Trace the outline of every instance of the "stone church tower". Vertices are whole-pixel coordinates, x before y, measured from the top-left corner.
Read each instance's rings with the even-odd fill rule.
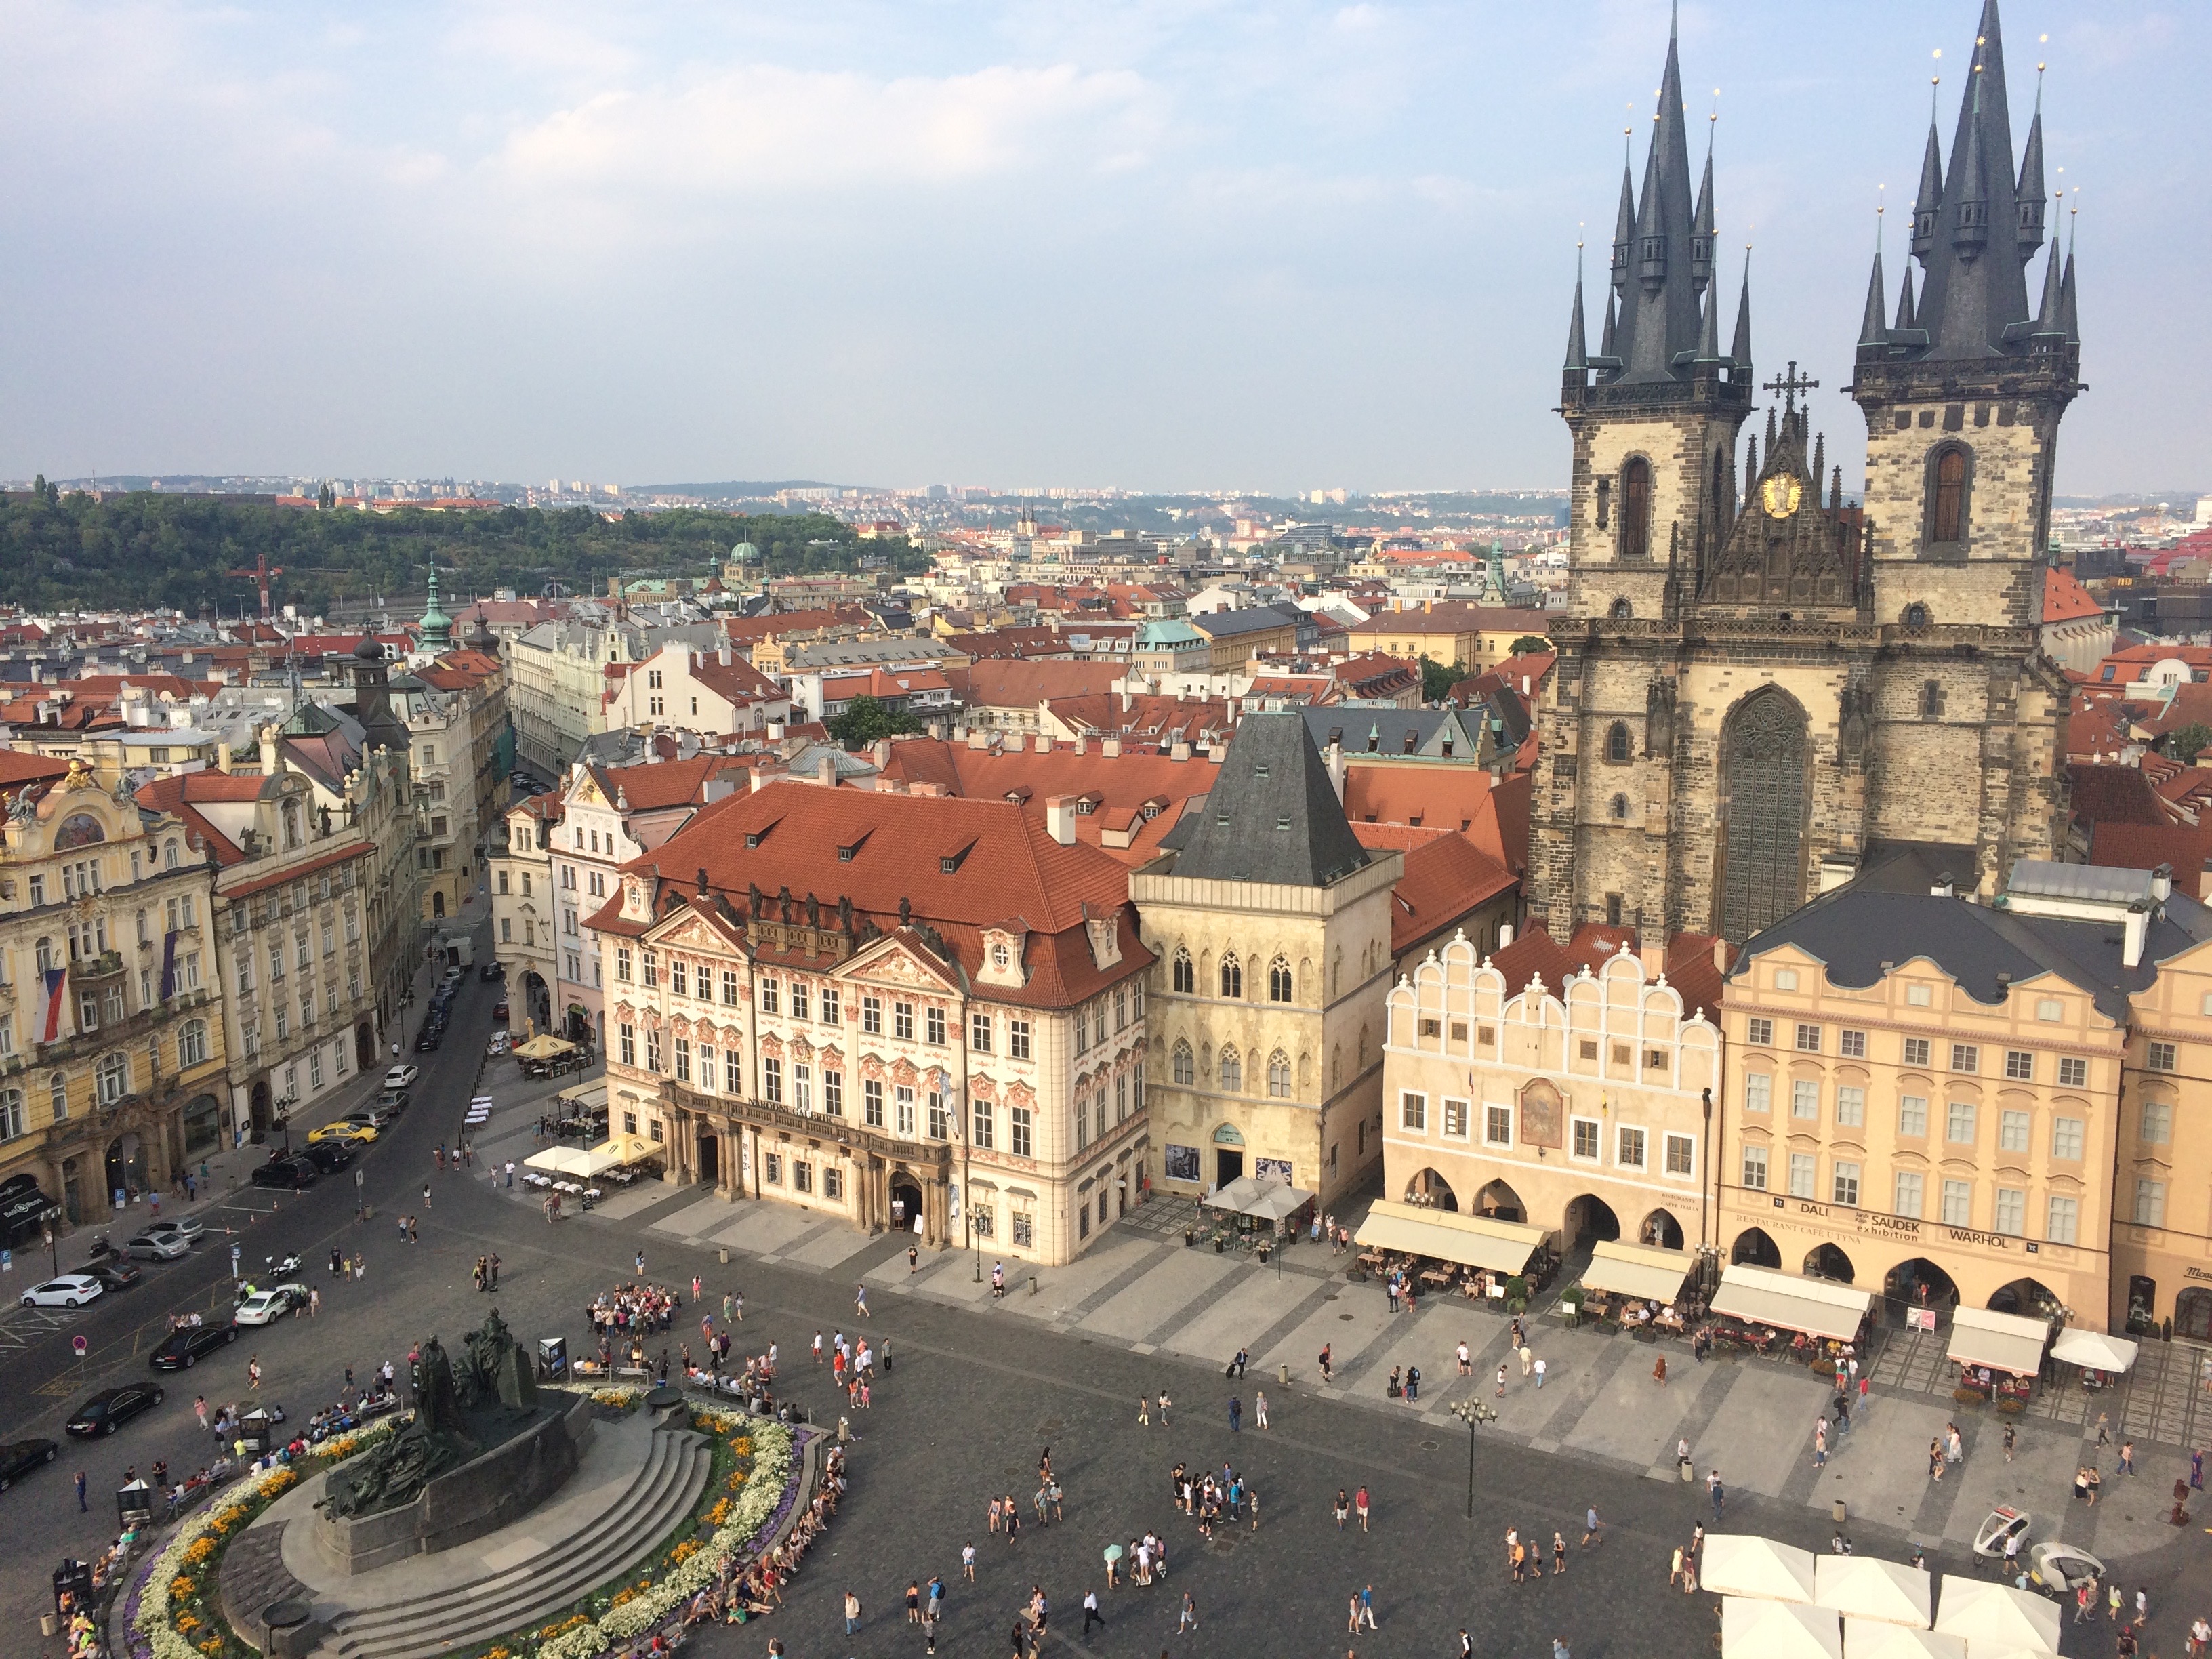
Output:
[[[2018,858],[2056,858],[2063,837],[2064,678],[2037,647],[2057,426],[2079,386],[2072,264],[2052,240],[2038,313],[2029,313],[2026,269],[2045,241],[2040,110],[2014,175],[1996,0],[1986,0],[1947,172],[1931,121],[1907,271],[1893,319],[1877,253],[1850,388],[1869,422],[1866,504],[1844,507],[1795,364],[1761,389],[1780,394],[1738,463],[1735,438],[1753,408],[1747,264],[1728,351],[1720,350],[1711,156],[1693,200],[1675,41],[1670,40],[1640,192],[1625,169],[1600,350],[1589,353],[1577,280],[1559,406],[1572,436],[1569,608],[1551,635],[1560,657],[1540,715],[1543,759],[1536,783],[1528,908],[1562,939],[1587,920],[1745,938],[1863,867],[1870,854],[1906,843],[1929,848],[1964,889],[1993,892]]]

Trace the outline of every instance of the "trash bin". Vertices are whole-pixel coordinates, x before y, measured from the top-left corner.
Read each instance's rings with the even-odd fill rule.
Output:
[[[1839,1526],[1847,1522],[1847,1505],[1844,1500],[1839,1498],[1833,1501],[1832,1507],[1832,1515],[1833,1522]]]
[[[1290,1369],[1287,1363],[1279,1364],[1279,1382],[1282,1386],[1288,1387],[1291,1382]]]
[[[554,1336],[539,1339],[538,1344],[538,1360],[539,1376],[547,1379],[564,1379],[568,1373],[565,1337]]]

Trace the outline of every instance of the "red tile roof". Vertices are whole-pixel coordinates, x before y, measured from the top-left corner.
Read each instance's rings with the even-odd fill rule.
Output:
[[[954,669],[949,676],[956,695],[969,707],[1034,708],[1055,699],[1105,694],[1127,673],[1126,665],[1108,661],[1073,661],[1007,659],[978,660],[964,669]]]
[[[624,867],[660,878],[668,899],[695,891],[699,875],[741,915],[748,906],[748,888],[819,898],[826,912],[842,897],[886,933],[898,927],[901,905],[942,934],[971,980],[983,969],[982,932],[998,927],[1028,935],[1024,987],[976,987],[977,995],[1044,1006],[1066,1006],[1142,969],[1154,960],[1138,939],[1124,867],[1091,846],[1058,844],[1036,817],[1005,802],[908,796],[783,782],[708,805],[659,849]],[[1121,961],[1103,970],[1094,964],[1085,923],[1109,917],[1116,921]],[[621,916],[619,896],[588,923],[594,928],[628,934],[642,930]]]
[[[2176,889],[2202,901],[2205,895],[2204,866],[2208,854],[2212,854],[2212,825],[2173,823],[2156,825],[2109,821],[2094,825],[2088,859],[2092,865],[2115,868],[2148,871],[2163,865],[2170,866]]]
[[[702,801],[705,785],[717,779],[727,779],[741,791],[750,787],[751,767],[769,757],[714,752],[698,755],[688,760],[665,759],[617,767],[593,766],[591,772],[611,803],[620,794],[633,811],[653,811]]]
[[[2045,568],[2042,621],[2047,624],[2100,616],[2104,609],[2070,572],[2052,565]]]
[[[2070,808],[2075,819],[2094,824],[2110,823],[2160,825],[2172,822],[2172,814],[2163,806],[2142,771],[2136,767],[2115,764],[2072,764],[2068,767]]]
[[[1447,830],[1362,823],[1352,826],[1360,844],[1371,849],[1396,848],[1405,853],[1404,869],[1393,890],[1391,951],[1400,957],[1441,937],[1479,907],[1515,886],[1516,878],[1460,835]]]

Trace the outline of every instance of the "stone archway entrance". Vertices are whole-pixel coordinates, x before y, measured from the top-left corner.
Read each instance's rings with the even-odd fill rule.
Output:
[[[1989,1310],[2033,1318],[2059,1318],[2066,1312],[2062,1299],[2045,1284],[2031,1277],[2021,1277],[1999,1287],[1989,1298]]]
[[[1885,1299],[1905,1306],[1947,1310],[1956,1305],[1960,1298],[1956,1283],[1944,1268],[1924,1257],[1913,1257],[1898,1264],[1884,1278]]]
[[[1458,1207],[1456,1197],[1448,1182],[1435,1170],[1425,1167],[1410,1179],[1405,1190],[1404,1201],[1455,1213]]]
[[[921,1230],[917,1224],[923,1215],[923,1194],[920,1183],[911,1173],[902,1169],[892,1170],[889,1182],[890,1223],[892,1231],[918,1232]]]
[[[1499,1220],[1523,1222],[1528,1218],[1526,1206],[1517,1192],[1507,1182],[1500,1179],[1490,1182],[1482,1188],[1476,1196],[1474,1205],[1475,1213]]]
[[[1215,1185],[1218,1189],[1242,1177],[1245,1172],[1243,1135],[1231,1125],[1224,1124],[1218,1128],[1213,1136],[1216,1158]]]
[[[256,1081],[252,1087],[250,1100],[250,1138],[258,1144],[271,1126],[272,1098],[270,1086],[265,1078]]]
[[[147,1188],[144,1146],[137,1132],[125,1132],[110,1142],[104,1158],[106,1190],[112,1202],[118,1194],[125,1200]]]
[[[697,1180],[703,1183],[716,1183],[719,1180],[719,1142],[715,1134],[702,1130],[697,1135]]]
[[[1638,1229],[1638,1241],[1647,1245],[1677,1250],[1684,1249],[1684,1233],[1680,1223],[1671,1212],[1662,1207],[1653,1211],[1644,1218]]]
[[[2193,1287],[2183,1291],[2177,1296],[2173,1316],[2175,1334],[2193,1341],[2212,1341],[2212,1290]]]
[[[377,1059],[375,1037],[371,1024],[364,1019],[356,1025],[355,1034],[356,1050],[356,1068],[361,1071],[374,1070]]]

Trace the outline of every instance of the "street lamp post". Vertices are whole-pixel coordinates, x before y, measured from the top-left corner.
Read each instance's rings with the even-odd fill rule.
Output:
[[[1478,1401],[1463,1400],[1452,1402],[1449,1408],[1452,1414],[1466,1423],[1469,1430],[1469,1449],[1466,1510],[1466,1517],[1471,1521],[1474,1517],[1475,1456],[1475,1429],[1479,1423],[1496,1420],[1496,1414],[1486,1403]]]
[[[283,1152],[288,1158],[290,1154],[289,1134],[289,1120],[296,1104],[296,1093],[289,1093],[274,1104],[274,1121],[283,1135]]]

